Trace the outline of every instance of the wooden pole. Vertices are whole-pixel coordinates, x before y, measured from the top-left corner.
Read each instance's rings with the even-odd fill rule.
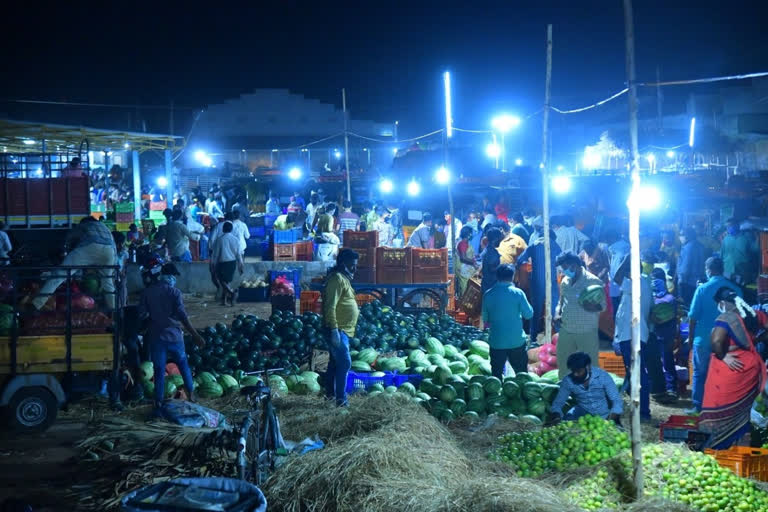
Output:
[[[344,87],[342,91],[343,108],[344,122],[344,130],[345,152],[346,179],[347,185],[347,200],[351,202],[351,181],[350,177],[349,156],[348,133],[348,116],[346,106],[346,95]]]
[[[544,237],[545,283],[545,342],[550,344],[552,337],[552,288],[551,247],[549,205],[549,170],[548,147],[548,127],[549,119],[553,41],[552,34],[552,25],[548,24],[547,30],[545,98],[543,114],[542,159],[543,220]]]
[[[634,38],[632,0],[624,0],[626,52],[626,70],[629,92],[629,133],[630,137],[632,189],[629,204],[629,231],[631,275],[632,313],[631,351],[632,355],[630,384],[631,388],[631,438],[634,482],[636,490],[636,499],[641,499],[643,495],[644,480],[642,463],[640,417],[640,394],[641,350],[640,327],[641,303],[641,268],[639,246],[639,192],[640,186],[638,146],[637,95],[634,55]]]

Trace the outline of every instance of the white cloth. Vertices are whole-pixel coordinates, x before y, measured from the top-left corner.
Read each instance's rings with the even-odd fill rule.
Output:
[[[219,218],[225,216],[221,208],[216,200],[213,201],[206,202],[206,213],[211,216]]]
[[[485,229],[486,225],[495,223],[497,219],[495,215],[493,214],[486,214],[483,221],[481,225],[481,229]]]
[[[463,226],[462,222],[459,219],[455,219],[454,222],[456,230],[456,234],[455,238],[458,243],[459,240],[459,236]],[[446,232],[445,230],[446,238],[446,242],[449,249],[449,255],[450,253],[451,227],[451,224],[449,221],[446,226]]]
[[[390,223],[386,222],[383,219],[379,219],[374,226],[379,235],[379,245],[386,247],[391,247],[394,236],[394,227]]]
[[[0,231],[0,258],[8,258],[10,253],[12,249],[12,245],[10,239],[5,231]]]
[[[213,247],[218,237],[223,234],[223,226],[224,222],[219,222],[213,227],[209,236],[209,247]]]
[[[204,233],[205,230],[203,225],[199,223],[191,217],[188,217],[187,222],[187,227],[190,233],[190,240],[199,241]]]
[[[307,218],[307,224],[311,229],[314,223],[314,219],[321,205],[319,203],[316,205],[309,203],[306,208]]]
[[[577,255],[580,253],[581,247],[584,242],[590,239],[574,226],[561,226],[554,230],[557,243],[563,252],[571,252]]]
[[[117,266],[117,254],[114,246],[95,243],[84,246],[79,246],[69,252],[62,262],[61,266]],[[40,309],[50,299],[50,295],[66,280],[66,272],[51,272],[51,278],[46,281],[40,290],[39,294],[32,302],[36,309]],[[107,306],[111,308],[115,308],[115,285],[114,278],[117,270],[102,270],[101,275],[101,286]]]
[[[219,236],[214,244],[211,259],[212,264],[241,260],[241,253],[239,249],[239,242],[237,237],[231,232],[229,233],[224,233],[220,236]]]
[[[246,240],[250,238],[250,234],[247,225],[243,222],[238,219],[233,222],[233,230],[232,232],[239,241],[240,248],[240,252],[243,253],[246,249],[247,245]]]
[[[625,278],[620,286],[621,292],[621,300],[617,310],[615,321],[615,332],[614,341],[617,342],[631,340],[632,304],[631,279]],[[640,320],[641,332],[641,341],[644,342],[648,341],[649,335],[649,330],[648,321],[653,300],[654,300],[649,277],[644,274],[641,278],[641,316]]]

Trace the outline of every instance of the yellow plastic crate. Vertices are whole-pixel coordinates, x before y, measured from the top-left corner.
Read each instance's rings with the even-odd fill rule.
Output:
[[[66,360],[66,344],[64,335],[57,336],[22,336],[18,338],[17,353],[17,373],[58,373],[67,371]],[[98,371],[111,369],[113,361],[113,337],[109,334],[86,334],[72,336],[72,371]],[[7,374],[11,372],[11,337],[0,337],[0,374]]]

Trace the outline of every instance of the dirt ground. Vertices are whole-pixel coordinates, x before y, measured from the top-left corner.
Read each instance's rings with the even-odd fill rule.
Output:
[[[74,445],[83,438],[88,422],[102,415],[120,414],[141,421],[150,412],[147,405],[130,407],[120,413],[110,412],[106,399],[99,397],[91,397],[71,405],[67,411],[61,411],[56,424],[45,433],[33,435],[19,436],[0,428],[0,503],[9,498],[15,498],[33,504],[36,512],[71,510],[75,507],[62,507],[62,503],[53,501],[46,489],[71,486],[71,459],[77,455]],[[220,322],[229,324],[237,314],[254,314],[262,318],[268,317],[272,311],[269,303],[237,304],[233,307],[219,306],[213,297],[188,294],[183,298],[192,324],[200,328]],[[667,406],[651,402],[653,422],[642,425],[643,438],[645,442],[658,442],[658,424],[673,414],[682,414],[682,410],[690,406],[690,398],[680,400],[675,406]],[[458,436],[479,450],[488,449],[493,436],[480,437],[467,431],[463,437],[459,431]],[[629,428],[629,407],[625,397],[624,427]],[[451,430],[462,428],[460,424]]]

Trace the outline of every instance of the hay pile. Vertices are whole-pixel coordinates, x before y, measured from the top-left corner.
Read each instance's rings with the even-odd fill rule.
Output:
[[[486,461],[485,452],[478,452],[471,458],[459,447],[450,432],[422,409],[404,397],[373,396],[356,398],[347,410],[328,408],[314,411],[314,421],[304,427],[304,433],[311,434],[306,429],[314,429],[329,445],[324,449],[291,459],[275,473],[264,488],[271,509],[288,512],[321,511],[412,511],[416,512],[465,511],[489,511],[493,510],[543,512],[578,510],[559,497],[556,491],[546,484],[500,474]],[[283,404],[277,404],[284,432],[301,430]]]

